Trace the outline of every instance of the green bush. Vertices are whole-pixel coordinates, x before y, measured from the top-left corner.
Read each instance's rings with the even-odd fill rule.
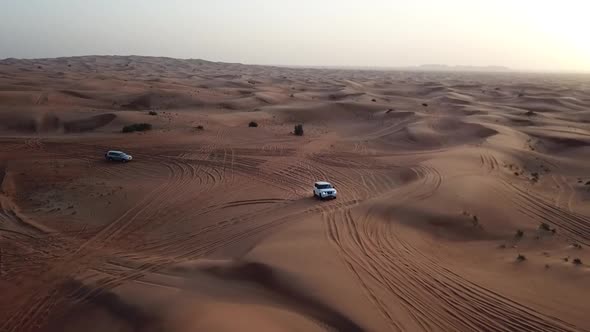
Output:
[[[152,129],[152,125],[147,123],[138,123],[129,125],[123,127],[122,131],[123,133],[127,133],[137,131],[145,131],[150,130]]]
[[[301,124],[297,124],[299,125],[295,125],[294,130],[294,134],[298,136],[303,136],[304,134],[303,125]]]

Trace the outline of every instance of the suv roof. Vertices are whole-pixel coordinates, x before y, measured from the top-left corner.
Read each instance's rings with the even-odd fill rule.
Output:
[[[123,154],[123,152],[121,151],[111,150],[106,153],[113,154],[111,153],[119,154]]]
[[[332,185],[328,182],[322,181],[318,181],[314,183],[317,185]]]

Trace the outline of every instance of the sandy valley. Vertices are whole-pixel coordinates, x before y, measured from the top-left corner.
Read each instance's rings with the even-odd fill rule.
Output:
[[[0,331],[7,331],[341,331],[590,331],[590,77],[582,75],[376,71],[286,68],[132,56],[128,57],[82,57],[30,60],[7,59],[0,62]],[[338,190],[338,199],[323,202],[312,198],[313,181],[330,180]],[[135,159],[128,163],[105,162],[104,153],[110,149],[126,151]],[[152,131],[121,133],[123,126],[135,123],[151,123]],[[304,137],[292,134],[295,124],[304,124]]]

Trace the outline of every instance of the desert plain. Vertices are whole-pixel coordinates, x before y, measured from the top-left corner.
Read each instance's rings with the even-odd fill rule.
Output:
[[[416,331],[590,331],[590,75],[560,74],[399,71],[288,68],[134,56],[90,56],[34,60],[4,59],[0,63],[0,332],[56,331]],[[312,198],[313,182],[329,180],[339,192],[336,200],[322,201]],[[134,156],[130,163],[107,162],[103,156],[108,150],[122,150]],[[152,131],[122,133],[122,127],[136,123],[150,123]],[[292,134],[296,124],[303,124],[304,136]]]

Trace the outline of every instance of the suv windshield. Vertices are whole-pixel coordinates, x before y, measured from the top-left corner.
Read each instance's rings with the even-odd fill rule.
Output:
[[[328,189],[332,188],[332,186],[328,184],[324,184],[320,185],[316,185],[317,188],[320,189]]]

